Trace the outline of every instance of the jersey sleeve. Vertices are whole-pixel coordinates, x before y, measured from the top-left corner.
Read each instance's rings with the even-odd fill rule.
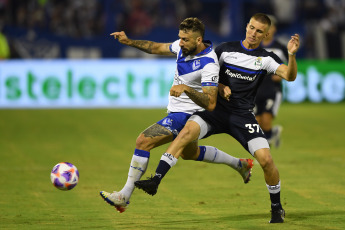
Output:
[[[177,55],[180,50],[180,48],[179,44],[180,40],[176,40],[176,41],[172,43],[169,47],[171,53],[173,53]]]
[[[201,82],[202,87],[207,86],[218,86],[219,74],[219,65],[217,60],[213,59],[212,60],[214,61],[209,61],[209,63],[205,65],[202,71]]]
[[[270,52],[270,55],[266,62],[265,64],[264,62],[264,69],[266,69],[267,73],[270,74],[275,74],[276,71],[279,66],[283,63],[279,57],[275,54],[272,52]]]

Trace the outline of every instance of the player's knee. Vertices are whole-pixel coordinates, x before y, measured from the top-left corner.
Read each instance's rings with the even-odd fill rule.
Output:
[[[188,127],[186,127],[179,133],[178,137],[180,140],[181,141],[188,143],[193,141],[194,139],[194,133],[192,129]]]
[[[272,128],[272,124],[273,118],[272,114],[268,113],[264,113],[261,118],[259,123],[261,128],[265,131],[268,131]]]
[[[136,149],[144,150],[146,151],[150,151],[153,147],[153,143],[151,143],[150,139],[145,137],[143,134],[140,134],[136,140]]]
[[[270,154],[263,154],[265,155],[261,155],[259,159],[257,159],[260,164],[260,165],[264,170],[267,169],[268,169],[274,166],[273,160]]]

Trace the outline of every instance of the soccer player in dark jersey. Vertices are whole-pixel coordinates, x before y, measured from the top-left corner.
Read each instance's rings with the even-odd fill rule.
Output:
[[[281,204],[280,197],[280,188],[281,184],[278,170],[273,161],[268,142],[253,113],[255,95],[258,88],[263,79],[267,74],[274,73],[288,81],[295,81],[297,74],[297,65],[295,55],[299,47],[299,34],[293,35],[287,45],[289,56],[288,65],[282,64],[282,62],[273,52],[269,52],[259,46],[263,39],[268,35],[268,31],[271,23],[269,18],[265,14],[259,13],[252,16],[246,27],[246,35],[245,40],[241,41],[223,43],[216,48],[216,53],[218,57],[220,66],[219,81],[219,95],[215,110],[211,111],[197,112],[190,118],[175,140],[171,143],[161,159],[156,170],[155,176],[148,179],[135,182],[136,187],[142,189],[150,195],[156,194],[159,184],[171,167],[175,165],[185,146],[191,143],[197,144],[197,140],[214,134],[223,133],[227,133],[233,137],[251,154],[256,158],[263,170],[266,184],[270,195],[271,203],[271,210],[272,214],[270,223],[280,223],[284,222],[285,212]],[[188,156],[184,152],[184,160],[188,157],[193,158],[203,159],[203,153],[198,147],[198,151],[192,153]]]
[[[280,137],[282,130],[282,126],[278,125],[273,126],[273,121],[277,114],[282,100],[282,78],[281,78],[275,74],[271,74],[264,78],[260,86],[257,91],[257,95],[256,95],[254,112],[257,120],[261,128],[265,134],[270,146],[274,145],[273,146],[277,148],[280,146]],[[268,36],[264,38],[260,46],[264,48],[268,51],[272,51],[285,63],[287,63],[288,55],[287,51],[285,46],[280,43],[275,39],[276,27],[276,20],[274,16],[268,15],[271,21],[271,25],[268,32]]]

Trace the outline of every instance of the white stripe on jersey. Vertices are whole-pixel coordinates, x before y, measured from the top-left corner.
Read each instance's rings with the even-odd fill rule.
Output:
[[[219,65],[223,65],[224,62],[233,65],[241,67],[255,71],[262,69],[266,70],[268,74],[271,73],[275,73],[276,69],[278,68],[280,64],[276,62],[273,58],[269,56],[264,57],[260,57],[244,54],[246,53],[232,52],[222,52],[222,53],[219,59]]]

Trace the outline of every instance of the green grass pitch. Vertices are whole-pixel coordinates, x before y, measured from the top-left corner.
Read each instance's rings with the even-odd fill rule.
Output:
[[[345,229],[345,147],[345,104],[313,104],[309,103],[297,104],[283,103],[275,122],[283,125],[282,144],[279,149],[272,148],[272,154],[281,176],[282,186],[282,202],[286,211],[286,220],[284,224],[269,225],[270,213],[270,201],[260,165],[255,164],[251,182],[245,185],[239,175],[227,166],[180,160],[164,179],[157,194],[152,197],[139,190],[135,190],[128,209],[122,215],[103,201],[99,195],[100,190],[112,191],[121,189],[125,182],[136,138],[141,131],[165,115],[165,109],[114,109],[0,110],[0,229],[314,229]],[[72,191],[61,191],[53,187],[50,181],[50,171],[55,164],[66,160],[76,165],[80,173],[80,182]],[[202,144],[215,146],[237,157],[251,157],[236,141],[226,135],[217,135],[201,141]],[[160,158],[167,146],[163,146],[152,150],[149,167],[144,178],[154,172]]]

